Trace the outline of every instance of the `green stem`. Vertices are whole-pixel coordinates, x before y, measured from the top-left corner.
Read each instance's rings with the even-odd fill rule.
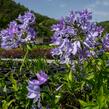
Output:
[[[27,47],[26,52],[23,59],[22,63],[20,67],[20,73],[22,71],[22,67],[23,67],[26,59],[29,52],[28,48]]]

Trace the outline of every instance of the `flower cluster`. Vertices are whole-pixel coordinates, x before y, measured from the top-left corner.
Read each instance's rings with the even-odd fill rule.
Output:
[[[0,32],[1,40],[1,47],[5,49],[9,49],[18,47],[20,44],[23,44],[34,39],[35,39],[36,35],[36,33],[32,27],[30,26],[35,23],[35,18],[34,14],[30,13],[32,12],[27,12],[23,15],[19,15],[17,19],[14,21],[10,22],[10,25],[9,23],[8,28],[4,29]]]
[[[52,26],[52,30],[54,31],[54,34],[52,38],[52,42],[56,47],[51,52],[53,56],[59,56],[61,62],[64,63],[72,64],[76,58],[77,59],[80,60],[87,59],[87,57],[94,56],[96,54],[94,50],[99,44],[103,30],[104,29],[100,26],[97,26],[96,23],[95,23],[91,21],[92,17],[92,13],[87,11],[88,10],[84,10],[82,11],[78,11],[74,12],[72,11],[69,16],[66,17],[61,19],[58,24],[56,24]]]
[[[103,40],[103,46],[104,50],[109,51],[109,33],[107,33]]]
[[[38,101],[40,98],[40,94],[41,88],[40,90],[40,85],[44,84],[47,80],[48,79],[48,75],[47,74],[46,75],[44,71],[40,71],[37,75],[36,73],[37,80],[35,79],[30,80],[28,84],[30,84],[28,86],[28,90],[29,92],[27,97],[31,99],[35,99],[33,100]]]

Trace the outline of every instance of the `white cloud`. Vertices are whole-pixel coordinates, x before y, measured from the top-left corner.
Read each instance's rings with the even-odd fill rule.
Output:
[[[88,7],[92,9],[97,7],[100,6],[104,6],[108,7],[109,5],[109,0],[96,0],[94,3],[89,5]]]
[[[106,20],[104,19],[109,20],[109,0],[95,0],[97,1],[93,2],[93,4],[88,5],[86,8],[91,11],[92,11],[94,16],[96,16],[97,20],[98,19]]]
[[[104,6],[109,6],[109,2],[103,2]]]
[[[102,21],[105,20],[103,21],[108,20],[109,22],[109,12],[105,11],[102,11],[97,10],[93,11],[93,14],[97,21],[98,19]]]
[[[94,13],[96,17],[97,15],[98,19],[101,17],[103,21],[104,20],[109,20],[109,13],[108,12],[100,11],[95,11]]]
[[[109,6],[109,0],[97,0],[98,5],[100,5]]]

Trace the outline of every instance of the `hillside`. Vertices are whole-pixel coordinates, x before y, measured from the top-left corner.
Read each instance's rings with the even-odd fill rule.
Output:
[[[7,24],[11,21],[17,18],[18,15],[24,13],[24,12],[29,10],[29,9],[21,5],[16,3],[15,1],[9,0],[0,0],[0,29],[5,28],[6,28]],[[55,19],[52,19],[46,16],[41,15],[37,13],[33,12],[34,13],[36,17],[36,21],[35,28],[38,32],[37,31],[37,36],[39,36],[44,37],[42,36],[50,37],[52,34],[51,30],[50,32],[51,26],[51,25],[57,22]]]
[[[109,21],[102,21],[104,22],[100,22],[99,25],[100,25],[104,28],[105,32],[108,32],[109,34]]]

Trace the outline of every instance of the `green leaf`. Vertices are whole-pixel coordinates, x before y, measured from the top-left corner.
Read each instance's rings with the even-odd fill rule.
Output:
[[[87,105],[88,104],[84,101],[83,100],[79,100],[80,103],[83,107]]]
[[[10,106],[12,102],[15,102],[14,98],[13,100],[11,100],[8,104],[8,108]]]
[[[74,72],[70,71],[68,77],[68,79],[71,83],[73,80],[73,74],[72,73]]]
[[[94,78],[94,74],[93,73],[89,74],[86,78],[88,80],[90,80]]]
[[[97,98],[97,102],[99,106],[100,109],[101,109],[106,106],[106,99],[104,95],[103,86],[101,86],[101,87],[98,94]]]
[[[95,103],[91,102],[86,102],[82,100],[79,100],[79,101],[83,108],[81,109],[99,109],[99,108]]]
[[[27,49],[30,50],[32,50],[30,46],[28,45],[27,44]]]
[[[59,94],[55,96],[55,103],[58,103],[60,99],[61,95],[60,97],[60,94]]]
[[[18,91],[17,81],[15,80],[12,73],[10,75],[10,79],[12,83],[12,88],[14,91]]]
[[[6,84],[3,89],[4,92],[7,92]]]
[[[3,100],[2,109],[8,109],[8,106],[7,101]]]
[[[8,109],[8,108],[11,104],[11,103],[15,101],[14,99],[12,100],[9,102],[8,102],[5,100],[3,100],[2,109]]]

